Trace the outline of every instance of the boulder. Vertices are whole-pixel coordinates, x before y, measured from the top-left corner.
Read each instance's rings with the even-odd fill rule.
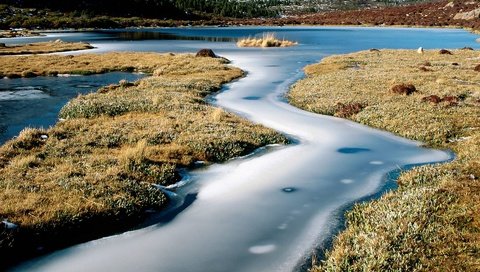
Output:
[[[196,57],[206,57],[217,58],[217,55],[212,51],[214,50],[208,49],[202,49],[200,50],[196,53]]]
[[[416,88],[414,85],[410,84],[397,84],[399,85],[395,85],[391,88],[391,92],[398,94],[410,95],[416,92]]]
[[[480,8],[478,8],[473,10],[465,12],[460,12],[456,14],[453,18],[455,20],[472,20],[480,18]]]
[[[450,51],[445,49],[441,49],[439,52],[439,54],[442,54],[453,55]]]

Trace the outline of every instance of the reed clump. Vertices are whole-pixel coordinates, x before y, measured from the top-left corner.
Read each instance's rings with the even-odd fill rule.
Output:
[[[417,167],[402,173],[398,180],[399,188],[374,201],[355,205],[352,211],[347,212],[347,228],[335,239],[333,248],[326,253],[326,259],[315,265],[311,271],[433,271],[437,270],[476,271],[480,268],[480,178],[480,96],[480,78],[474,68],[478,63],[478,51],[466,50],[450,50],[451,54],[441,54],[433,50],[427,50],[421,55],[412,50],[383,50],[374,54],[367,51],[326,58],[319,63],[306,67],[307,77],[293,86],[289,94],[290,102],[298,107],[318,113],[341,116],[366,125],[389,131],[407,138],[422,141],[428,146],[453,150],[457,157],[450,163]],[[395,95],[390,91],[392,86],[401,86],[406,82],[415,86],[415,91],[407,95]],[[340,105],[356,105],[356,103],[366,106],[343,116],[336,114]],[[427,74],[417,68],[427,64],[430,70]]]
[[[66,73],[71,72],[68,68],[94,72],[99,66],[117,70],[125,64],[152,71],[155,75],[132,84],[121,82],[113,88],[77,97],[64,106],[61,112],[62,121],[48,129],[26,128],[19,136],[0,147],[0,217],[19,226],[13,231],[0,229],[0,255],[3,262],[21,252],[35,252],[37,247],[53,248],[97,237],[126,229],[145,216],[147,211],[162,209],[169,201],[157,185],[168,185],[176,182],[181,178],[179,169],[193,167],[198,160],[208,163],[223,161],[252,152],[256,148],[275,143],[286,143],[288,139],[272,130],[252,123],[205,103],[204,97],[218,90],[221,85],[243,75],[241,70],[226,65],[226,60],[219,58],[196,58],[191,55],[180,55],[145,53],[113,53],[102,55],[90,55],[70,57],[50,56],[46,58],[33,55],[31,61],[37,64],[40,74],[46,69],[61,69]],[[73,60],[70,66],[60,68],[66,60]]]
[[[243,38],[237,41],[237,46],[240,47],[264,47],[262,48],[271,47],[289,47],[297,45],[298,43],[296,42],[283,39],[279,39],[272,33],[264,33],[262,37],[260,38],[253,37]]]

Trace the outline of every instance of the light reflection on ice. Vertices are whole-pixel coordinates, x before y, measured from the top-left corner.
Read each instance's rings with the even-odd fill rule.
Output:
[[[49,95],[42,89],[35,87],[31,86],[33,87],[28,87],[16,88],[9,90],[0,90],[0,101],[19,100],[40,99],[49,97]]]

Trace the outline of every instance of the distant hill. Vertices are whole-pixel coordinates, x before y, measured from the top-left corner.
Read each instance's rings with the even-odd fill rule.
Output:
[[[353,0],[349,1],[337,0],[101,0],[87,0],[77,1],[55,0],[1,0],[0,4],[6,4],[22,8],[48,9],[53,11],[70,12],[76,12],[80,14],[116,16],[125,17],[138,16],[159,19],[195,19],[213,16],[240,18],[267,17],[275,17],[286,14],[311,12],[352,9],[400,5],[415,2],[427,2],[424,0]]]
[[[116,28],[134,26],[167,26],[190,25],[231,25],[240,24],[263,25],[307,24],[316,25],[400,25],[423,26],[457,26],[480,29],[480,9],[480,1],[466,0],[439,0],[435,1],[411,0],[259,0],[101,0],[66,1],[62,0],[0,0],[0,29],[16,28],[20,27],[48,29],[71,28]]]

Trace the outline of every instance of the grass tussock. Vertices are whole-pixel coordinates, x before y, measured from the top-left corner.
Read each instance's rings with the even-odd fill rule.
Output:
[[[94,47],[89,44],[84,42],[64,42],[60,40],[55,41],[43,42],[27,44],[22,45],[4,46],[0,46],[0,55],[14,55],[37,54],[50,53],[81,50],[91,49]]]
[[[281,40],[275,37],[276,36],[272,33],[265,33],[261,38],[257,38],[253,37],[243,38],[237,41],[237,46],[240,47],[289,47],[299,44],[296,42],[283,39]]]
[[[347,228],[335,240],[333,249],[326,254],[326,259],[311,270],[316,271],[476,271],[480,269],[480,156],[480,73],[474,69],[478,64],[478,52],[469,50],[450,50],[451,54],[440,54],[436,51],[426,51],[422,54],[408,50],[383,50],[379,52],[364,51],[351,54],[326,58],[320,63],[306,67],[307,78],[297,83],[288,95],[291,103],[304,109],[323,114],[336,115],[374,127],[386,130],[408,138],[425,142],[429,146],[452,149],[458,156],[452,163],[417,167],[402,174],[399,179],[399,189],[371,202],[356,205],[353,210],[347,213]],[[391,90],[395,86],[410,86],[415,86],[415,91],[407,95],[398,95]],[[359,105],[364,107],[356,107],[352,114],[338,115],[338,105]],[[418,68],[427,66],[429,71],[423,71]]]
[[[287,143],[286,138],[271,130],[251,123],[205,103],[204,97],[219,89],[222,84],[242,76],[242,71],[225,65],[224,60],[211,58],[197,58],[187,55],[119,53],[115,54],[78,56],[73,58],[59,57],[60,63],[69,59],[77,63],[87,60],[101,62],[127,63],[146,68],[155,67],[154,76],[132,84],[121,84],[109,90],[79,96],[68,103],[61,111],[61,116],[65,119],[49,129],[24,129],[19,136],[0,147],[0,218],[19,225],[17,232],[0,232],[0,253],[5,254],[16,248],[31,248],[54,246],[63,239],[68,243],[80,236],[87,239],[122,228],[130,221],[143,217],[147,209],[161,209],[169,200],[153,184],[169,185],[179,180],[179,168],[192,167],[196,161],[221,162],[237,156],[244,155],[261,146],[274,143]],[[49,69],[50,58],[58,57],[41,58],[34,56],[31,61]],[[81,68],[88,71],[89,64]]]

